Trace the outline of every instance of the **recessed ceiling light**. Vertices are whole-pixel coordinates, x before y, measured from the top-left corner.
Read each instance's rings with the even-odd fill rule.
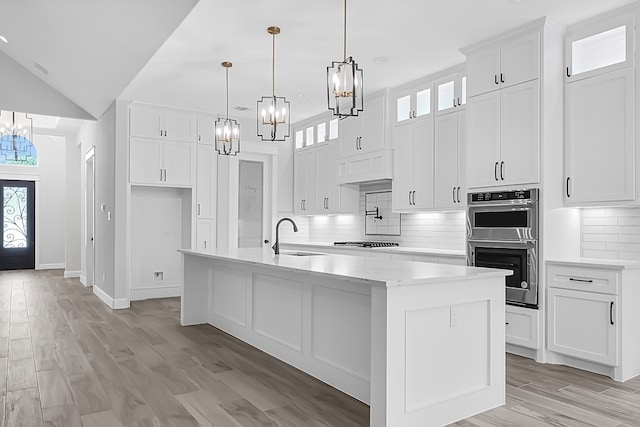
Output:
[[[388,62],[390,58],[382,56],[380,57],[376,57],[371,61],[377,64],[383,64]]]
[[[5,37],[0,35],[0,40],[5,43],[8,43],[8,41]]]
[[[249,107],[243,106],[235,106],[234,108],[235,110],[244,112],[245,111],[249,111],[250,109]]]

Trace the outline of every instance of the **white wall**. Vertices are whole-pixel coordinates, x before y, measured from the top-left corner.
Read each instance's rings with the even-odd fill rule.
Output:
[[[81,147],[76,137],[72,140],[67,140],[66,151],[66,201],[65,205],[66,209],[65,263],[65,277],[76,277],[80,276],[81,264],[81,233],[82,229],[81,214],[82,210],[81,199]]]

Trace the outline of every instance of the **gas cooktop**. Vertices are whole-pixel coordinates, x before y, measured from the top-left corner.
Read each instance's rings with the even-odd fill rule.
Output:
[[[350,246],[370,248],[377,247],[395,247],[400,245],[395,242],[383,242],[361,241],[356,241],[354,242],[334,242],[334,246]]]

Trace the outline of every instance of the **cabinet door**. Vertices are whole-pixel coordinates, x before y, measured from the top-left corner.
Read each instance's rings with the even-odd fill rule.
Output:
[[[393,155],[394,171],[392,185],[392,201],[394,210],[405,210],[413,206],[411,199],[413,188],[413,174],[412,170],[413,166],[413,126],[399,126],[394,128],[393,133]]]
[[[170,185],[185,186],[192,186],[195,175],[194,171],[195,163],[195,148],[196,144],[166,140],[164,143],[163,162],[165,171],[164,174],[165,183]]]
[[[158,184],[163,180],[162,171],[162,148],[163,144],[162,140],[157,139],[137,138],[130,138],[129,143],[129,178],[131,183],[146,184]]]
[[[540,78],[540,32],[535,32],[503,43],[501,47],[501,60],[500,79],[502,88],[507,87],[535,79]]]
[[[385,129],[386,117],[385,113],[386,107],[386,97],[379,97],[368,101],[366,109],[363,113],[362,122],[362,138],[360,142],[361,152],[371,152],[385,148]]]
[[[204,219],[200,220],[197,220],[196,229],[196,250],[201,251],[206,251],[210,250],[215,247],[215,234],[213,225],[214,221],[213,219]]]
[[[306,168],[306,159],[307,161],[306,151],[294,152],[294,213],[299,214],[304,214],[304,200],[306,196],[307,177]]]
[[[196,138],[196,117],[188,113],[169,111],[164,112],[164,123],[165,137],[174,141],[195,142]]]
[[[394,95],[395,113],[393,118],[394,124],[400,124],[408,122],[412,118],[413,114],[413,108],[414,108],[410,91],[404,91],[398,92]]]
[[[365,113],[363,111],[359,117],[349,117],[339,121],[340,156],[347,156],[360,153],[360,139],[362,136],[362,120]]]
[[[540,127],[539,110],[539,79],[501,90],[501,156],[498,175],[502,184],[527,184],[539,182],[539,131]]]
[[[162,110],[148,106],[138,105],[132,105],[130,108],[129,133],[131,137],[156,138],[163,138],[163,115]]]
[[[440,208],[451,208],[459,206],[457,197],[459,196],[458,185],[458,142],[459,118],[457,113],[451,113],[436,117],[435,122],[435,138],[434,145],[435,155],[434,170],[435,174],[434,183],[434,206]]]
[[[215,145],[215,141],[214,132],[215,120],[213,117],[203,116],[199,116],[197,119],[197,141],[198,143]]]
[[[317,207],[319,212],[324,212],[328,211],[327,200],[329,196],[329,180],[328,176],[329,168],[329,145],[325,145],[315,149],[315,162],[316,172],[314,177],[315,189],[315,204]]]
[[[635,200],[634,162],[635,156],[634,148],[633,79],[633,68],[627,68],[568,83],[566,87],[565,116],[565,161],[566,177],[565,200],[572,203],[618,201]]]
[[[486,187],[499,185],[500,133],[500,91],[494,91],[476,97],[470,98],[467,105],[467,140],[465,145],[466,149],[466,179],[468,188]]]
[[[574,357],[607,365],[614,366],[619,364],[617,348],[618,340],[618,297],[613,295],[574,291],[562,289],[550,288],[548,292],[549,305],[548,310],[548,346],[549,350]]]
[[[339,151],[339,146],[336,144],[330,144],[327,150],[328,155],[326,171],[324,175],[319,173],[316,174],[317,178],[327,181],[327,211],[330,213],[338,213],[342,212],[341,199],[341,186],[337,184],[336,180],[337,176],[337,162]],[[359,194],[355,196],[359,198]]]
[[[500,85],[499,79],[500,67],[500,46],[491,48],[474,53],[467,56],[466,69],[467,67],[467,89],[469,98],[475,96],[498,89]]]
[[[413,172],[412,180],[413,191],[412,200],[414,209],[429,208],[433,207],[434,199],[434,121],[432,118],[418,122],[413,125],[413,133],[412,168]]]
[[[213,145],[203,144],[197,144],[196,196],[197,194],[196,216],[199,218],[212,218],[215,199],[215,188],[217,155]]]

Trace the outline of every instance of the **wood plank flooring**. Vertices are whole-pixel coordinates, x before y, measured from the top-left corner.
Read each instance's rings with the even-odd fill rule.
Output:
[[[0,272],[0,427],[83,427],[282,426],[301,427],[368,426],[368,406],[255,349],[210,326],[180,327],[179,322],[179,300],[175,298],[134,302],[130,309],[111,311],[76,279],[64,279],[60,270]],[[507,355],[507,405],[454,424],[458,426],[602,426],[619,427],[640,426],[640,377],[620,384],[606,377],[560,366],[538,364],[528,359]]]

